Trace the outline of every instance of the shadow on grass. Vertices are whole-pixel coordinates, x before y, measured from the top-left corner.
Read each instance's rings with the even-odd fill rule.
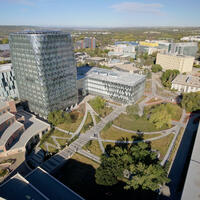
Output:
[[[55,174],[54,172],[54,176],[60,181],[74,191],[84,198],[87,199],[91,200],[102,199],[115,199],[115,200],[120,198],[127,199],[135,199],[139,200],[148,199],[155,199],[157,194],[149,191],[143,191],[125,190],[122,188],[126,185],[122,181],[115,185],[111,186],[106,186],[98,185],[95,181],[95,168],[91,165],[83,163],[73,159],[71,159]]]

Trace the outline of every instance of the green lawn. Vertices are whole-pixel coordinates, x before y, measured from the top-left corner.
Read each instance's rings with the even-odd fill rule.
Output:
[[[58,127],[65,130],[72,132],[75,132],[79,126],[82,120],[83,120],[83,115],[84,117],[83,113],[79,113],[78,118],[73,122],[69,122],[67,121],[61,124],[57,125],[57,127]]]
[[[98,124],[101,120],[99,116],[95,115],[96,123]]]
[[[150,81],[146,81],[145,86],[145,92],[149,92],[148,93],[152,91],[152,82]]]
[[[93,99],[92,99],[88,102],[95,111],[95,112],[99,114],[99,116],[104,118],[106,116],[111,113],[113,109],[110,107],[106,106],[106,100],[105,100],[101,97],[98,96],[96,97]]]
[[[93,166],[95,169],[99,167],[99,164],[88,158],[84,156],[77,153],[75,153],[72,157],[71,159],[73,159],[86,164]]]
[[[113,125],[114,124],[122,128],[129,130],[137,131],[139,130],[145,132],[151,132],[163,130],[169,128],[165,126],[159,129],[156,128],[155,125],[148,120],[144,117],[141,117],[137,118],[134,116],[130,116],[125,114],[121,114],[120,116],[113,121]]]
[[[89,144],[87,144],[82,148],[85,150],[89,150],[91,153],[100,157],[102,153],[101,149],[100,148],[99,144],[97,140],[90,140],[92,141],[87,143]]]
[[[47,150],[45,145],[43,144],[46,142],[50,143],[51,144],[56,146],[52,138],[50,137],[53,136],[64,137],[67,139],[56,139],[61,146],[65,146],[67,141],[71,136],[58,130],[55,129],[50,131],[47,134],[43,135],[43,136],[40,142],[40,147],[46,151]],[[52,147],[49,146],[49,152],[56,152],[57,150],[56,148]]]
[[[158,159],[162,160],[167,152],[170,145],[174,136],[174,134],[170,133],[172,134],[167,135],[167,136],[157,140],[152,141],[151,144],[152,149],[155,149],[159,151],[160,153],[160,158]]]
[[[8,170],[6,169],[0,169],[0,177],[3,177],[8,174]]]
[[[101,138],[104,139],[115,140],[119,140],[123,138],[126,139],[126,137],[129,141],[141,139],[147,139],[159,136],[162,134],[156,134],[146,135],[144,134],[140,139],[137,134],[125,132],[116,128],[112,126],[110,128],[102,131],[101,134]]]
[[[91,112],[88,112],[87,117],[82,129],[81,129],[80,133],[84,133],[88,130],[94,125],[91,114],[89,113]]]

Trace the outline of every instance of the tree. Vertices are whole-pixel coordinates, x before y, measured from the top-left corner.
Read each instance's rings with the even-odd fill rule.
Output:
[[[2,38],[2,44],[8,44],[9,40],[8,42],[8,38],[4,38],[3,40]]]
[[[184,94],[183,93],[183,97],[181,102],[181,106],[185,109],[186,109],[187,112],[191,112],[195,111],[200,110],[200,92],[190,92],[192,93]]]
[[[107,153],[108,155],[103,154],[101,158],[101,165],[97,168],[95,176],[97,184],[106,185],[111,185],[118,184],[119,180],[123,180],[126,184],[125,189],[137,189],[150,190],[154,191],[158,189],[162,185],[169,182],[165,169],[160,164],[156,153],[151,150],[150,144],[144,143],[145,142],[140,142],[136,144],[129,145],[125,145],[121,146],[116,144],[114,147],[110,147],[110,149]],[[123,174],[128,171],[129,177],[126,178]]]
[[[156,73],[160,71],[162,71],[162,69],[161,65],[157,64],[154,64],[151,69],[152,71],[152,72]]]
[[[171,82],[175,79],[178,74],[180,74],[179,70],[166,70],[162,75],[161,80],[162,84],[166,87],[171,88]]]
[[[156,127],[158,129],[164,126],[165,125],[167,125],[169,128],[171,125],[171,115],[164,109],[160,109],[160,110],[155,112],[150,115],[150,122],[152,122]]]

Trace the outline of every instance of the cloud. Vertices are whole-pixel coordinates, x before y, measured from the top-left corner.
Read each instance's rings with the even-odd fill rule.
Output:
[[[133,12],[140,13],[144,13],[159,14],[157,15],[162,14],[161,9],[163,6],[162,4],[156,3],[147,3],[131,2],[122,2],[124,3],[115,4],[111,6],[115,11],[120,12],[124,12],[135,13]]]

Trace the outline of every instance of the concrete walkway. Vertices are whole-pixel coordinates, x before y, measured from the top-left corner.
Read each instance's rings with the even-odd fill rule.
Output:
[[[85,150],[81,149],[77,151],[79,152],[77,153],[79,153],[84,156],[89,158],[90,159],[94,160],[95,162],[100,163],[100,157],[97,156]]]
[[[41,167],[45,169],[48,172],[52,172],[58,167],[68,160],[68,159],[72,157],[74,153],[79,152],[85,144],[87,144],[91,139],[93,137],[97,135],[98,135],[108,122],[112,121],[117,117],[125,110],[125,106],[120,106],[122,107],[117,108],[114,110],[107,116],[101,121],[89,130],[84,134],[81,134],[78,139],[77,139],[67,147],[65,148],[61,151],[42,164]]]
[[[71,135],[75,134],[73,133],[68,131],[60,128],[59,127],[55,127],[55,129],[65,133],[69,135],[69,134]]]

